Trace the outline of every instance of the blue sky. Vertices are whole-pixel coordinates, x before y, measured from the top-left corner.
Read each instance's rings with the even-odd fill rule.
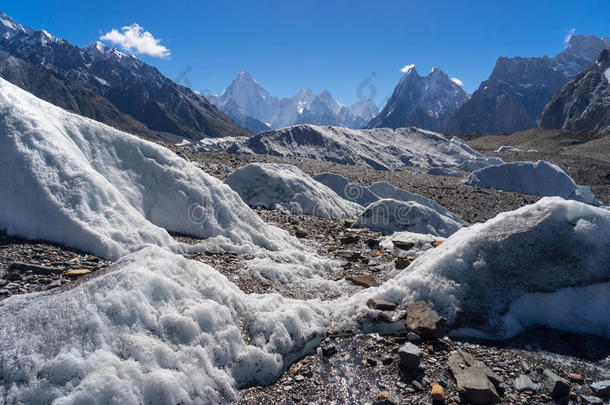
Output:
[[[563,49],[565,36],[573,28],[577,33],[610,36],[610,0],[496,1],[315,1],[156,1],[49,1],[5,0],[0,9],[23,24],[38,29],[43,28],[80,46],[87,45],[112,30],[137,23],[171,52],[171,57],[161,58],[138,54],[140,58],[153,65],[170,78],[185,77],[194,89],[206,93],[219,93],[239,71],[249,71],[271,94],[282,97],[292,96],[301,88],[312,88],[316,93],[326,88],[343,104],[357,102],[359,85],[366,82],[361,95],[369,96],[372,84],[377,104],[390,95],[401,75],[400,68],[413,63],[420,74],[427,74],[433,66],[439,66],[451,77],[459,78],[468,92],[474,91],[489,75],[498,56],[529,56],[554,55]]]

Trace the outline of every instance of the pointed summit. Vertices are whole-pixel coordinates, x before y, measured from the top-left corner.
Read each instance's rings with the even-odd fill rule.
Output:
[[[409,65],[402,69],[404,73],[389,100],[381,112],[367,124],[365,128],[374,128],[385,127],[396,128],[413,126],[434,131],[443,131],[449,119],[468,99],[467,93],[455,83],[438,67],[434,67],[428,76],[422,77],[416,71],[414,65]]]

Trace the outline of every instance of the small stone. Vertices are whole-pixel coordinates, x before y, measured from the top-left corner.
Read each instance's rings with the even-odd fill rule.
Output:
[[[418,367],[421,361],[422,353],[420,349],[415,345],[407,341],[398,351],[399,357],[399,365],[406,369],[413,369]]]
[[[356,235],[349,235],[339,239],[341,243],[341,244],[346,245],[355,243],[359,241],[359,237]]]
[[[355,260],[360,258],[361,256],[360,252],[348,250],[338,250],[336,253],[337,256],[340,257],[347,259]]]
[[[555,398],[563,397],[568,395],[570,391],[570,385],[568,381],[554,373],[551,369],[544,369],[543,372],[542,382],[551,393],[551,396]]]
[[[591,390],[598,396],[602,398],[610,398],[610,380],[606,380],[602,381],[596,382],[590,385]]]
[[[522,370],[526,373],[529,373],[531,369],[528,363],[522,360],[520,363],[521,365]]]
[[[396,306],[396,304],[389,302],[384,300],[371,298],[367,302],[367,306],[372,309],[375,309],[383,311],[391,311],[395,310]]]
[[[394,402],[391,398],[390,392],[386,391],[381,391],[377,396],[375,400],[375,404],[378,405],[389,405],[394,404]]]
[[[14,272],[12,272],[5,274],[4,277],[5,280],[14,281],[19,281],[23,279],[22,275],[18,273]]]
[[[440,240],[432,242],[432,244],[433,248],[437,248],[438,247],[444,243],[444,240]]]
[[[409,266],[409,265],[411,262],[410,260],[402,258],[398,258],[394,261],[395,267],[396,269],[400,270],[404,269]]]
[[[335,354],[337,353],[337,347],[333,344],[328,344],[321,347],[321,352],[324,357],[329,358]]]
[[[411,242],[402,241],[398,240],[393,240],[392,242],[394,246],[400,249],[405,250],[410,250],[415,247],[415,243]]]
[[[445,397],[444,389],[441,385],[437,383],[433,383],[432,386],[431,392],[431,396],[433,401],[444,401]]]
[[[418,301],[411,304],[407,307],[405,324],[407,331],[416,333],[423,339],[434,339],[440,337],[444,331],[444,326],[446,322],[446,319],[439,316],[437,312],[433,310],[423,301]]]
[[[495,386],[501,383],[500,377],[491,370],[482,362],[474,358],[470,354],[460,351],[450,355],[448,362],[449,367],[456,381],[456,389],[471,403],[477,405],[485,405],[500,402],[500,398]]]
[[[373,287],[377,285],[375,278],[369,275],[350,275],[345,278],[345,279],[357,285],[358,285],[366,287]]]
[[[309,234],[307,230],[302,227],[297,227],[295,230],[295,236],[298,238],[304,238],[308,236]]]
[[[603,405],[604,401],[600,398],[595,396],[585,395],[581,395],[580,397],[585,403],[595,405]]]
[[[71,277],[77,277],[85,275],[91,272],[87,269],[74,269],[76,270],[71,270],[64,273],[63,274],[64,276]]]
[[[583,382],[584,379],[582,375],[577,373],[569,373],[567,376],[567,378],[571,381],[579,383]]]
[[[529,376],[521,374],[514,382],[514,387],[516,391],[521,392],[529,392],[533,393],[538,391],[539,386],[533,382]]]
[[[408,332],[407,335],[407,339],[409,342],[417,344],[421,342],[421,337],[417,334],[413,332]]]
[[[411,384],[416,391],[420,391],[420,393],[424,389],[422,385],[419,381],[415,380]]]
[[[301,382],[305,380],[305,377],[304,376],[299,374],[300,375],[295,375],[294,380],[297,382]]]
[[[379,247],[380,242],[379,239],[375,239],[371,238],[366,241],[366,245],[371,249],[378,249]]]
[[[30,271],[35,274],[44,275],[57,274],[61,273],[64,269],[54,267],[50,267],[41,265],[19,262],[13,262],[9,264],[9,269],[13,271],[26,272]],[[63,263],[56,263],[59,265],[63,265]]]
[[[367,365],[368,365],[373,367],[377,365],[377,361],[374,358],[370,357],[366,357],[366,361]]]

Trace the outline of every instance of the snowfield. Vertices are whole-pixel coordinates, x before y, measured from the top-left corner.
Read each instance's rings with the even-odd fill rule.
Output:
[[[590,204],[598,204],[589,188],[585,186],[579,186],[559,167],[545,161],[537,162],[517,162],[491,166],[474,171],[466,180],[466,184],[474,186],[541,196],[557,196]]]
[[[177,248],[177,244],[166,230],[207,238],[218,236],[237,246],[258,246],[274,250],[296,245],[287,233],[266,224],[227,186],[161,146],[121,132],[102,124],[67,112],[37,98],[0,78],[0,163],[3,175],[0,181],[0,220],[0,228],[11,234],[33,239],[43,239],[57,242],[115,260],[143,246],[151,245]]]
[[[412,127],[395,129],[381,128],[366,130],[353,130],[342,127],[303,125],[299,125],[276,130],[264,131],[251,138],[234,138],[231,147],[223,140],[205,140],[192,148],[196,151],[206,151],[227,149],[229,153],[244,154],[264,154],[280,156],[301,157],[324,160],[344,164],[370,167],[374,169],[385,170],[403,166],[438,167],[456,167],[465,161],[496,162],[496,158],[489,158],[473,150],[457,137],[448,140],[440,134]]]
[[[304,214],[327,218],[341,219],[354,217],[362,211],[362,206],[346,200],[324,185],[314,180],[295,166],[269,163],[261,164],[248,164],[237,170],[225,179],[225,183],[238,193],[246,203],[252,207],[283,210],[292,214]]]
[[[229,402],[235,399],[236,388],[248,384],[269,384],[300,354],[318,341],[329,321],[329,314],[321,303],[289,300],[277,295],[246,295],[210,266],[185,259],[162,248],[147,248],[120,260],[110,272],[62,292],[14,296],[0,303],[0,372],[3,376],[0,388],[0,403],[45,403],[70,404],[79,403],[162,404],[191,403],[200,404]]]

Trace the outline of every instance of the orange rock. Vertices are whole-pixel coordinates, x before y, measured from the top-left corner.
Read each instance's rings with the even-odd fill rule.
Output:
[[[437,383],[433,383],[432,385],[431,396],[434,402],[435,401],[444,401],[445,397],[444,391],[443,387],[439,384]]]
[[[441,245],[442,243],[443,245],[444,240],[440,240],[432,242],[432,246],[435,248]]]
[[[87,269],[76,269],[74,270],[70,270],[62,274],[65,276],[70,277],[76,277],[85,275],[91,272]]]

